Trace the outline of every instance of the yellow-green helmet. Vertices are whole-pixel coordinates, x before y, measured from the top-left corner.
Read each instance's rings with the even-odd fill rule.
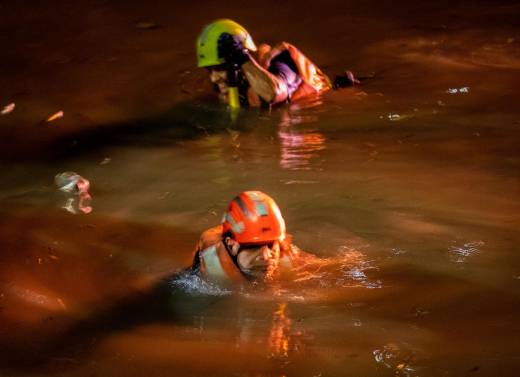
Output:
[[[218,40],[223,33],[227,33],[240,36],[244,47],[249,50],[256,51],[256,47],[250,35],[247,30],[237,23],[229,19],[218,19],[204,27],[197,40],[197,59],[198,67],[205,67],[223,64],[225,62],[223,58],[219,58],[218,53]]]

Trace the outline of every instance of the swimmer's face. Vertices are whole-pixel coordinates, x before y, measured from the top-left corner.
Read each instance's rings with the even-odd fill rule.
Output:
[[[228,91],[229,89],[227,81],[227,73],[223,66],[216,66],[214,67],[209,67],[208,69],[211,82],[218,88],[219,94],[219,99],[224,102],[227,102]]]
[[[280,257],[280,245],[277,241],[264,244],[246,245],[239,245],[235,240],[228,239],[228,247],[232,254],[236,255],[238,265],[243,273],[255,279],[268,279],[272,277],[278,266]]]

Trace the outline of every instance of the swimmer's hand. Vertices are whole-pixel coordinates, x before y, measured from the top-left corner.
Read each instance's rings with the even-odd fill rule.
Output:
[[[340,75],[336,76],[333,82],[333,88],[336,89],[342,88],[349,87],[360,84],[360,82],[354,75],[351,71],[347,70],[343,75]]]
[[[223,33],[219,39],[218,44],[218,54],[220,58],[224,58],[227,63],[235,64],[241,66],[250,60],[249,52],[244,46],[239,36],[234,36],[228,33]]]

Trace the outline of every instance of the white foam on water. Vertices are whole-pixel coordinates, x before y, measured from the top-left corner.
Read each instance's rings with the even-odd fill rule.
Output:
[[[196,296],[200,295],[217,296],[223,296],[230,295],[232,291],[219,286],[208,281],[204,279],[198,275],[190,272],[186,272],[178,275],[173,278],[170,282],[171,287],[179,289],[190,295]]]

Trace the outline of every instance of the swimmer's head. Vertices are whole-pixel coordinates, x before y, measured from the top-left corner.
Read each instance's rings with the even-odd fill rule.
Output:
[[[251,51],[256,51],[257,49],[250,35],[246,29],[239,24],[229,19],[218,19],[205,26],[201,32],[196,42],[197,58],[197,63],[198,67],[209,67],[218,66],[225,63],[225,59],[219,54],[219,42],[224,34],[227,34],[238,37],[244,47]]]
[[[223,240],[229,252],[235,259],[238,266],[244,274],[255,278],[269,276],[277,268],[280,255],[280,249],[284,247],[286,236],[285,224],[279,208],[272,198],[260,191],[247,191],[239,194],[231,201],[224,215],[222,224],[223,228]]]

